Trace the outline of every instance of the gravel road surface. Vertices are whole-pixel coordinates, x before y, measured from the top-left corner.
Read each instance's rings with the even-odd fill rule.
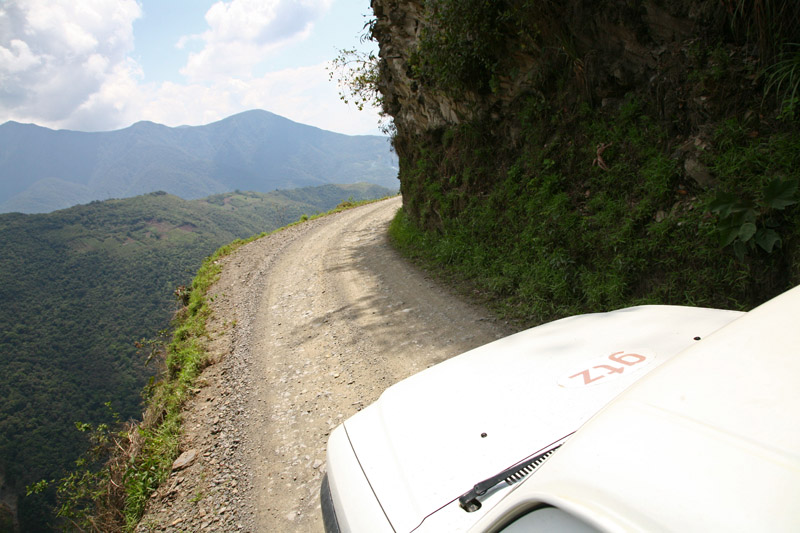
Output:
[[[402,199],[395,198],[310,221],[248,244],[224,260],[223,274],[211,291],[213,313],[210,348],[215,362],[203,372],[197,392],[186,408],[183,464],[177,464],[168,482],[155,493],[138,531],[189,531],[322,532],[318,493],[325,466],[325,448],[329,432],[339,423],[373,401],[391,384],[448,358],[511,333],[507,325],[493,320],[488,312],[457,297],[400,257],[387,242],[387,228]]]

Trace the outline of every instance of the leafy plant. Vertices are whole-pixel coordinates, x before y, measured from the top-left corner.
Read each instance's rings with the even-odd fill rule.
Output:
[[[188,306],[191,290],[191,289],[186,287],[186,285],[180,285],[174,290],[173,294],[175,298],[182,306]]]
[[[781,106],[780,117],[790,120],[794,120],[800,112],[800,43],[791,43],[787,45],[787,50],[779,60],[765,70],[766,80],[764,92],[765,96],[774,91],[778,96]]]
[[[27,487],[26,495],[40,494],[51,486],[55,486],[59,503],[55,514],[62,522],[60,530],[101,532],[120,531],[124,528],[125,518],[122,510],[124,506],[125,496],[123,485],[128,461],[131,457],[132,450],[130,432],[135,430],[132,425],[126,424],[117,430],[113,430],[109,424],[91,424],[78,422],[74,424],[78,431],[88,434],[91,445],[88,451],[75,462],[75,468],[58,482],[42,480]],[[116,426],[120,425],[119,417],[111,408],[110,401],[106,405]]]
[[[502,27],[510,15],[503,2],[493,2],[482,0],[429,0],[425,2],[426,24],[421,33],[419,48],[412,59],[412,68],[423,81],[445,91],[472,91],[482,93],[492,90],[496,81],[495,74],[497,63],[502,54]]]
[[[365,51],[355,48],[339,49],[337,55],[327,68],[330,80],[338,83],[340,99],[345,103],[353,103],[360,110],[369,107],[378,109],[379,117],[379,127],[384,134],[392,136],[395,130],[391,119],[388,114],[384,111],[382,95],[378,88],[381,69],[380,59],[373,50]],[[373,40],[372,31],[375,24],[375,19],[370,19],[364,25],[362,34],[359,39],[361,44]]]
[[[723,0],[729,12],[733,29],[744,34],[747,39],[757,44],[766,60],[771,61],[778,53],[782,44],[788,40],[798,36],[798,17],[800,17],[800,7],[795,0]]]
[[[780,223],[775,213],[797,203],[798,179],[773,179],[764,186],[758,199],[744,199],[732,193],[722,192],[710,203],[709,209],[718,216],[717,232],[720,245],[724,247],[731,245],[737,258],[742,261],[747,251],[755,251],[756,245],[768,253],[781,246]]]
[[[353,48],[351,49],[341,49],[328,68],[330,81],[337,80],[340,90],[340,99],[346,103],[353,103],[359,110],[363,110],[365,106],[381,108],[382,98],[377,88],[379,73],[379,59],[372,51],[366,52]]]

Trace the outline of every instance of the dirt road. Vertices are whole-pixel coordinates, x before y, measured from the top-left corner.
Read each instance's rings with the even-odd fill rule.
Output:
[[[167,512],[156,503],[146,519],[151,530],[176,530],[205,527],[210,530],[274,532],[322,532],[318,492],[325,465],[325,447],[331,428],[376,399],[387,386],[438,362],[510,333],[507,327],[492,320],[485,311],[456,298],[397,255],[387,242],[387,226],[400,204],[400,197],[311,221],[251,243],[224,260],[223,276],[213,289],[214,349],[221,364],[213,365],[203,376],[206,385],[187,412],[187,438],[183,448],[197,450],[200,460],[174,474],[172,496],[167,485],[153,500],[168,504]]]

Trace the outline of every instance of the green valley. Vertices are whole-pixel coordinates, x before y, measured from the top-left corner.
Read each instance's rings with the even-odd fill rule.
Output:
[[[189,201],[161,192],[120,200],[99,201],[46,214],[24,215],[15,213],[0,215],[0,302],[0,398],[0,478],[4,483],[3,494],[24,494],[26,484],[61,475],[87,446],[86,436],[75,429],[76,421],[94,424],[112,422],[112,411],[123,420],[141,417],[141,389],[158,369],[144,366],[146,355],[134,345],[139,339],[152,338],[167,326],[176,306],[172,291],[190,281],[202,260],[223,244],[283,226],[303,216],[331,209],[347,198],[358,200],[386,196],[394,191],[368,184],[322,186],[303,189],[258,193],[238,191]],[[52,494],[47,493],[20,499],[19,514],[22,531],[46,530]]]

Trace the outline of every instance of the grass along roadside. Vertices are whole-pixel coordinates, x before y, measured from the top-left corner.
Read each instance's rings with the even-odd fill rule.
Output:
[[[85,424],[76,424],[79,430],[87,433],[91,444],[89,451],[76,462],[76,469],[57,482],[40,482],[28,488],[29,494],[45,491],[49,485],[56,484],[58,504],[56,515],[61,521],[59,529],[68,530],[114,532],[133,531],[144,513],[149,497],[170,474],[174,460],[178,457],[182,427],[182,409],[186,401],[195,394],[197,378],[210,361],[205,347],[209,336],[205,326],[212,313],[208,293],[222,272],[221,259],[248,243],[310,220],[381,200],[354,201],[352,197],[329,211],[308,216],[304,215],[297,221],[274,231],[236,240],[220,248],[203,262],[190,287],[179,287],[174,294],[183,306],[175,315],[169,342],[154,341],[150,343],[164,360],[164,369],[159,379],[145,389],[146,409],[141,422],[121,424],[115,417],[113,426],[104,423],[95,427]]]

